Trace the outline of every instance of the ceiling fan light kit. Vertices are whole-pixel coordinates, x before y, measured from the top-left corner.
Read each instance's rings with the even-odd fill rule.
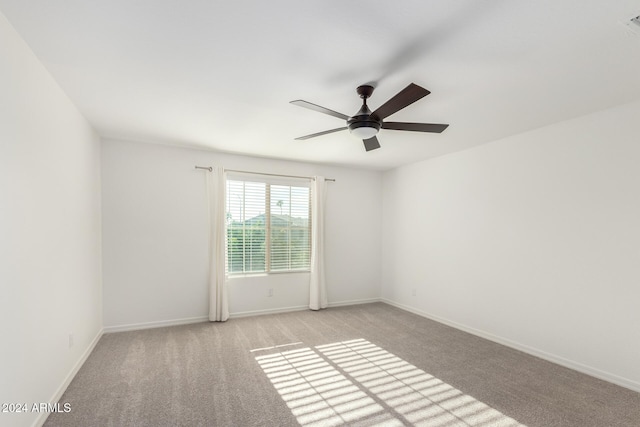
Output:
[[[374,126],[373,123],[367,123],[360,122],[354,123],[349,125],[349,129],[352,135],[353,135],[359,139],[368,139],[374,137],[378,133],[380,126]]]
[[[366,151],[370,151],[381,147],[376,136],[381,128],[385,129],[435,133],[440,133],[447,128],[448,124],[413,123],[395,122],[384,122],[383,119],[417,101],[431,92],[415,84],[413,82],[373,112],[367,107],[367,100],[373,93],[374,87],[370,85],[361,85],[356,90],[358,94],[363,100],[363,105],[355,115],[350,117],[341,113],[301,100],[290,101],[293,104],[345,120],[347,126],[320,132],[297,138],[295,140],[304,140],[323,135],[349,129],[351,134],[362,140]]]

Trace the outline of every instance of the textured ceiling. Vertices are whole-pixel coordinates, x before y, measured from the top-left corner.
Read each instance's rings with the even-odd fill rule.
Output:
[[[382,170],[459,150],[640,98],[640,35],[633,35],[623,22],[640,13],[640,4],[635,0],[518,0],[382,1],[188,1],[148,0],[70,1],[0,0],[0,9],[98,132],[104,137],[196,147],[235,153],[351,166]],[[381,149],[366,153],[361,142],[345,131],[305,141],[294,141],[295,137],[345,125],[341,120],[288,104],[291,100],[302,99],[351,115],[361,106],[354,88],[366,82],[377,86],[369,104],[373,110],[412,81],[430,90],[432,94],[388,118],[394,121],[449,123],[450,127],[440,135],[381,130]]]

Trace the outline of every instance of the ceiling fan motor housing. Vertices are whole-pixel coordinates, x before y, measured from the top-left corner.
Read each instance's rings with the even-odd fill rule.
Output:
[[[371,112],[365,104],[358,113],[347,121],[347,125],[350,131],[353,131],[355,129],[363,127],[372,128],[376,129],[376,133],[380,129],[381,125],[381,121],[376,119],[375,117],[371,116]]]

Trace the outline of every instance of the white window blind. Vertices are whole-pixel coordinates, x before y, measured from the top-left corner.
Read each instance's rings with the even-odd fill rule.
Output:
[[[311,231],[310,189],[308,183],[304,182],[285,183],[280,179],[276,181],[254,177],[248,179],[228,177],[227,182],[226,206],[227,218],[227,271],[229,275],[266,272],[309,271],[310,265]]]

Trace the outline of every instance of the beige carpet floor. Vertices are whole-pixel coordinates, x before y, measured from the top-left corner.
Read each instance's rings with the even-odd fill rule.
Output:
[[[381,303],[334,308],[318,312],[305,311],[230,320],[225,323],[206,323],[104,335],[61,399],[71,405],[71,413],[51,413],[45,426],[332,426],[336,425],[377,426],[414,425],[436,427],[471,426],[589,427],[640,426],[640,394],[559,366]]]

